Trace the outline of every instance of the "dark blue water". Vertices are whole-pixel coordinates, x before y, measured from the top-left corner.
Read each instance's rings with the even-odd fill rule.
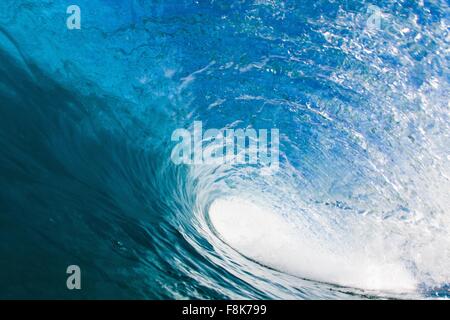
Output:
[[[3,0],[0,9],[0,298],[75,298],[218,299],[241,298],[306,299],[329,298],[419,298],[448,297],[450,278],[450,242],[449,1],[150,1],[76,0],[81,10],[81,30],[67,29],[67,1]],[[280,129],[280,170],[268,175],[255,166],[235,165],[202,166],[176,165],[169,158],[174,145],[170,135],[177,128],[192,128],[194,121],[202,121],[204,128]],[[75,264],[82,269],[82,290],[66,289],[66,267]]]

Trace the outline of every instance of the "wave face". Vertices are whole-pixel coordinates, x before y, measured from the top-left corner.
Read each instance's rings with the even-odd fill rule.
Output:
[[[82,19],[81,30],[66,29],[66,1],[0,1],[0,272],[0,298],[86,298],[219,299],[240,298],[299,299],[389,297],[423,298],[449,297],[450,271],[450,230],[449,7],[447,1],[262,1],[149,1],[77,0]],[[255,165],[175,165],[169,158],[174,145],[170,136],[176,128],[191,129],[194,121],[202,121],[204,128],[278,128],[280,132],[280,170],[267,174]],[[78,264],[82,271],[82,290],[68,291],[65,286],[67,265]]]

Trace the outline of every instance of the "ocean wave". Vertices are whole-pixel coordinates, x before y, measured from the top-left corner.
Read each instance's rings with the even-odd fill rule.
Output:
[[[2,259],[0,297],[253,299],[375,298],[418,298],[447,297],[450,280],[450,142],[448,56],[448,4],[444,1],[414,2],[318,1],[313,5],[308,1],[229,1],[148,3],[135,1],[79,0],[83,22],[81,30],[67,30],[64,21],[66,14],[63,1],[10,1],[0,4],[0,191],[0,255]],[[206,128],[245,129],[280,129],[280,163],[277,171],[268,173],[259,166],[232,163],[177,165],[171,161],[172,132],[179,128],[192,130],[196,120]],[[66,266],[73,263],[82,267],[84,288],[76,296],[64,287]]]

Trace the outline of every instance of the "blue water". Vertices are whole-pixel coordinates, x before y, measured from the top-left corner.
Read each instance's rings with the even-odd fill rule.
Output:
[[[251,299],[433,298],[449,296],[450,272],[450,210],[449,1],[267,1],[151,1],[75,0],[81,11],[81,30],[67,30],[67,0],[2,0],[0,10],[0,298]],[[195,120],[210,128],[280,129],[280,170],[268,175],[255,166],[179,166],[170,161],[172,132],[178,128],[191,128]],[[66,289],[66,267],[75,263],[82,269],[82,290]]]

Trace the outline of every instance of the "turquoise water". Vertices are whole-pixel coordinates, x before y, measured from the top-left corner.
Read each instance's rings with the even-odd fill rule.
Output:
[[[76,0],[81,12],[81,30],[67,29],[67,1],[6,1],[0,2],[0,282],[0,298],[238,299],[399,298],[448,297],[450,278],[450,235],[449,6],[448,1],[152,1]],[[268,174],[256,165],[175,165],[171,160],[173,130],[192,127],[195,121],[202,121],[204,128],[280,129],[280,169]],[[66,267],[75,264],[81,268],[82,290],[66,289]]]

